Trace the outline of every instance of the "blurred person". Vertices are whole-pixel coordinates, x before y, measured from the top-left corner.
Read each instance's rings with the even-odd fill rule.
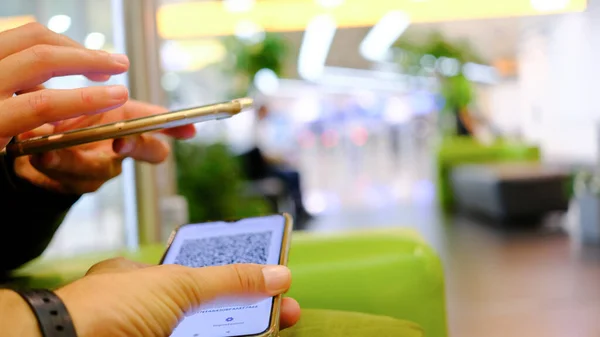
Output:
[[[120,259],[103,262],[92,267],[84,277],[53,292],[66,307],[78,336],[169,336],[187,311],[217,297],[275,296],[288,290],[291,280],[290,270],[283,266],[235,265],[205,268],[190,268],[176,265],[146,266]],[[166,111],[159,107],[130,100],[125,86],[99,86],[66,90],[47,89],[41,84],[53,77],[81,74],[95,81],[107,81],[110,76],[126,72],[130,64],[127,56],[86,49],[66,37],[52,32],[40,24],[30,24],[0,33],[0,150],[13,140],[150,115]],[[151,163],[161,163],[169,153],[169,145],[151,133],[121,139],[104,141],[15,159],[0,154],[0,213],[3,217],[0,238],[0,274],[4,275],[37,257],[44,251],[67,212],[82,194],[94,191],[121,172],[121,162],[127,157]],[[32,309],[15,291],[0,288],[0,336],[40,336],[41,332]],[[299,320],[300,310],[294,299],[285,299],[281,310],[281,324],[284,329]],[[178,138],[189,138],[195,134],[193,125],[166,130],[162,133]]]
[[[252,133],[252,148],[241,155],[243,166],[248,179],[257,180],[268,178],[276,178],[282,182],[293,200],[295,207],[295,217],[300,226],[313,218],[304,206],[301,181],[300,173],[295,169],[290,166],[284,158],[266,154],[261,148],[265,142],[264,138],[266,134],[265,123],[270,113],[269,107],[265,104],[261,104],[256,112],[255,124]]]
[[[475,121],[467,108],[458,108],[453,110],[455,116],[457,135],[460,136],[465,136],[470,137],[474,135],[474,130],[476,126]]]
[[[489,141],[501,136],[502,132],[489,120],[483,115],[479,113],[473,108],[463,108],[455,110],[455,114],[457,134],[459,136],[471,137],[476,138],[481,141]]]

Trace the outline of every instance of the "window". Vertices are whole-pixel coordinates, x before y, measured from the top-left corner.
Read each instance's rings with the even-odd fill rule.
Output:
[[[124,174],[103,186],[99,191],[83,196],[71,211],[46,252],[44,256],[70,255],[75,253],[119,248],[136,242],[135,198],[133,193],[126,193],[134,190],[133,164],[127,161],[124,168]],[[22,0],[18,1],[3,1],[0,5],[0,30],[9,20],[32,18],[54,30],[68,36],[90,48],[101,49],[111,52],[124,52],[123,33],[124,25],[119,13],[121,0]],[[52,79],[45,84],[50,88],[69,88],[95,85],[118,84],[127,84],[125,75],[114,76],[108,83],[94,83],[81,76],[71,76]]]

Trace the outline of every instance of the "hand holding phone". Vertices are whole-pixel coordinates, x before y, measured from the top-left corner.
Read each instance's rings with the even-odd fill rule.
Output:
[[[126,337],[149,336],[168,336],[191,308],[197,308],[203,303],[208,303],[216,297],[242,297],[250,294],[277,295],[287,290],[291,281],[289,270],[282,266],[265,266],[250,264],[233,265],[199,268],[192,268],[175,265],[150,266],[118,258],[101,262],[92,267],[84,277],[57,290],[57,294],[62,298],[70,313],[78,335],[82,337],[97,337],[122,336]],[[289,327],[297,322],[300,314],[298,303],[287,297],[282,303],[280,322],[282,328]],[[9,309],[18,316],[21,312],[28,319],[31,315],[30,309],[16,294],[15,305]],[[35,335],[37,327],[34,319],[27,325],[23,319],[15,319],[16,332],[25,327],[30,327],[33,331],[22,335]],[[215,336],[210,330],[197,336]],[[5,300],[4,292],[0,289],[0,299]],[[15,330],[6,325],[9,332]]]
[[[171,148],[164,140],[151,133],[144,132],[165,128],[161,133],[175,138],[184,139],[192,137],[195,133],[194,127],[188,124],[204,120],[229,117],[250,106],[253,100],[241,99],[230,102],[172,112],[163,113],[163,108],[146,103],[130,100],[122,106],[103,113],[66,120],[58,123],[48,124],[30,131],[20,131],[19,139],[3,150],[9,154],[5,158],[0,148],[0,159],[5,159],[13,167],[16,175],[39,187],[57,192],[78,195],[95,191],[107,181],[120,174],[122,160],[127,157],[140,161],[154,164],[165,161]]]
[[[285,214],[237,220],[235,221],[185,225],[176,230],[169,241],[169,246],[161,262],[165,264],[175,264],[198,268],[236,264],[286,265],[288,255],[292,225],[291,217]],[[195,336],[200,337],[233,336],[277,336],[279,331],[279,321],[282,295],[264,298],[254,298],[241,296],[216,298],[212,301],[204,303],[181,321],[171,337]]]
[[[6,148],[5,152],[14,157],[30,155],[110,139],[114,139],[147,132],[178,127],[208,121],[229,118],[251,107],[254,101],[249,98],[242,98],[227,102],[169,112],[132,119],[115,121],[115,122],[78,129],[20,140],[10,144]]]

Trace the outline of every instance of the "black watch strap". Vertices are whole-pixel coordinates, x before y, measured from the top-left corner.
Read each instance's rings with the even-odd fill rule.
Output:
[[[77,335],[71,317],[61,299],[56,294],[49,290],[42,289],[24,290],[17,289],[16,291],[29,305],[36,316],[41,333],[43,337],[76,337]]]

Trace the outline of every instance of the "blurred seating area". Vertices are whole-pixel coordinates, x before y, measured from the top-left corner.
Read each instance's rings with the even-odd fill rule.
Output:
[[[468,165],[480,164],[511,163],[539,163],[541,158],[539,147],[507,141],[497,141],[491,144],[485,144],[471,137],[456,137],[445,139],[436,150],[437,180],[436,184],[437,188],[438,201],[445,210],[451,210],[455,205],[454,201],[456,194],[452,181],[453,174],[463,166]]]
[[[144,263],[158,263],[171,231],[180,225],[285,212],[294,216],[295,224],[289,263],[294,280],[290,293],[306,309],[336,310],[398,318],[403,337],[600,336],[600,220],[599,135],[595,82],[600,66],[596,60],[600,25],[600,0],[505,0],[502,5],[473,0],[421,1],[349,0],[207,1],[145,0],[20,0],[0,3],[0,31],[34,20],[93,49],[127,53],[131,59],[130,73],[112,77],[108,83],[128,85],[131,97],[175,110],[243,97],[254,98],[255,107],[229,119],[196,124],[196,138],[170,142],[173,151],[166,163],[153,167],[125,160],[122,175],[96,192],[83,196],[70,212],[44,255],[14,274],[15,283],[39,287],[57,287],[80,277],[100,259],[121,255]],[[55,78],[47,83],[48,89],[96,85],[81,76]]]
[[[569,203],[567,185],[569,175],[562,172],[555,172],[540,165],[508,164],[489,164],[485,165],[463,165],[456,168],[452,171],[451,181],[458,205],[465,210],[476,212],[501,221],[515,221],[524,219],[530,221],[535,221],[554,211],[567,211]]]

